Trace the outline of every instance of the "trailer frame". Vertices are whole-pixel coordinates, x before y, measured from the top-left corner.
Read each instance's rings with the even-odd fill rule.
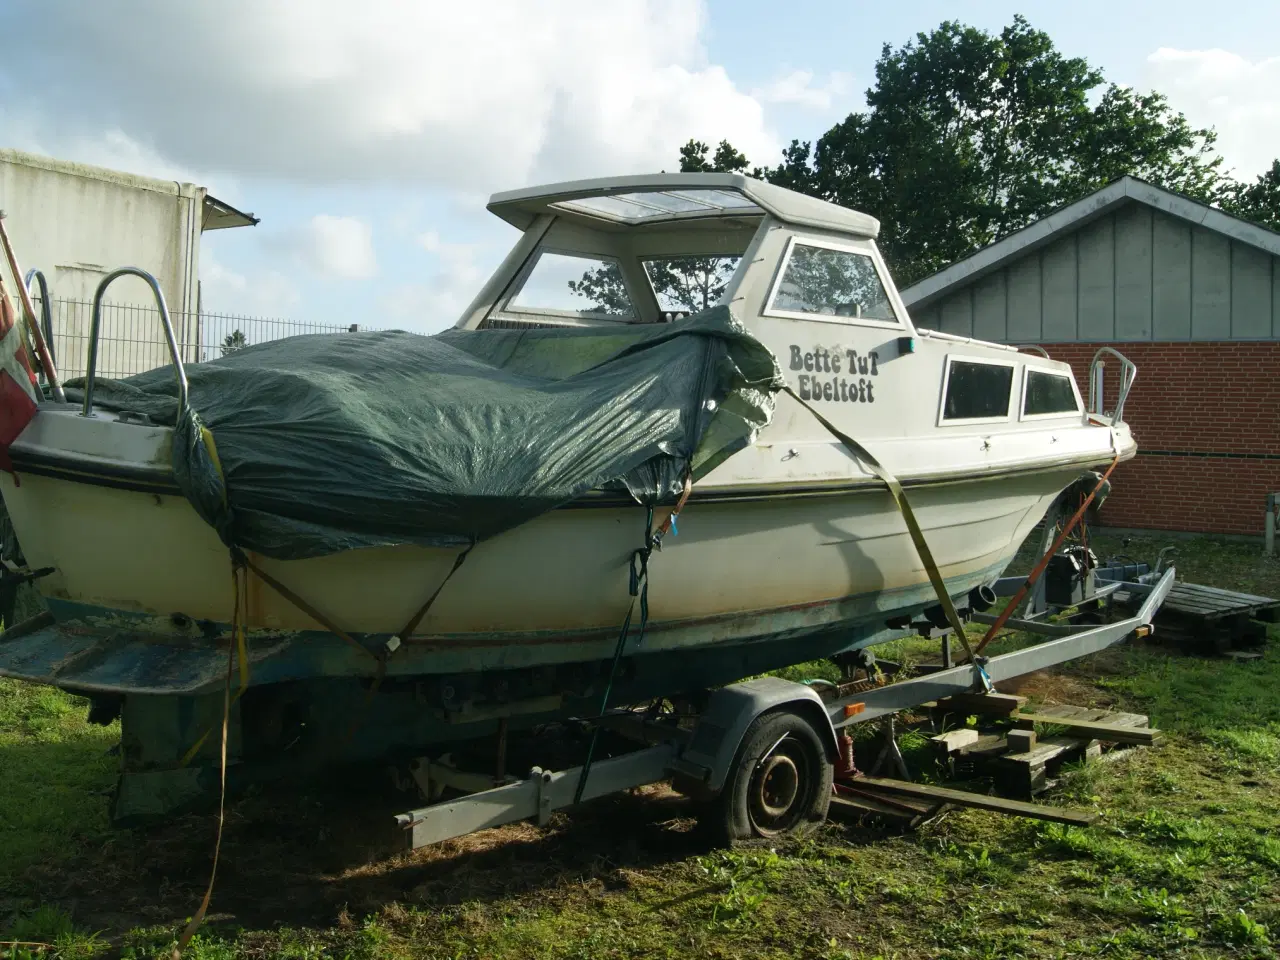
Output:
[[[423,806],[395,816],[407,849],[414,849],[516,821],[531,820],[543,826],[554,811],[573,806],[580,786],[582,802],[671,779],[679,791],[708,801],[720,796],[733,785],[735,777],[752,774],[740,763],[744,734],[761,718],[781,711],[794,714],[809,723],[822,741],[832,767],[841,767],[840,739],[849,726],[880,719],[951,696],[989,690],[991,685],[1083,657],[1153,631],[1152,620],[1174,585],[1175,569],[1169,566],[1154,582],[1112,581],[1116,588],[1144,598],[1135,615],[1100,625],[1057,626],[1033,621],[1010,621],[1011,627],[1050,634],[1047,641],[994,657],[977,657],[974,662],[942,668],[903,680],[824,699],[813,686],[774,677],[760,677],[734,683],[712,692],[690,729],[645,727],[647,737],[661,742],[591,764],[584,784],[582,766],[554,772],[534,765],[527,777],[447,801]],[[616,711],[599,722],[625,721],[628,712]],[[476,783],[474,776],[459,775],[454,783]],[[949,651],[949,637],[943,636],[944,649]]]

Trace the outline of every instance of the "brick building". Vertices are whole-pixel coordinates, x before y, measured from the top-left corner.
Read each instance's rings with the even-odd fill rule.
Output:
[[[917,326],[1000,342],[1042,345],[1054,358],[1071,362],[1083,394],[1087,392],[1089,363],[1100,346],[1115,347],[1137,365],[1138,374],[1124,411],[1139,443],[1139,456],[1116,470],[1112,495],[1099,515],[1106,526],[1175,531],[1261,535],[1267,493],[1280,492],[1280,235],[1134,178],[1126,176],[901,292]]]

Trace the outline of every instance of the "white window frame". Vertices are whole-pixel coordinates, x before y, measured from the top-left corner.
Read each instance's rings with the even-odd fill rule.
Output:
[[[886,271],[875,255],[873,248],[864,248],[816,237],[793,235],[788,238],[787,245],[766,298],[762,316],[873,327],[882,329],[907,330],[903,317],[903,308],[894,295],[896,289]],[[774,304],[797,244],[863,256],[869,260],[897,318],[893,321],[862,317],[846,317],[777,309]]]
[[[1028,364],[1024,366],[1019,407],[1019,422],[1069,418],[1077,418],[1081,415],[1083,407],[1083,401],[1073,374],[1063,373]],[[1032,372],[1067,379],[1071,386],[1076,405],[1075,410],[1036,414],[1027,414],[1025,410],[1028,394],[1029,378]]]
[[[635,293],[627,282],[620,258],[602,253],[588,253],[578,250],[547,246],[539,246],[516,276],[511,291],[502,301],[502,305],[495,313],[500,316],[505,314],[519,317],[544,316],[629,324],[642,322]],[[612,263],[618,268],[624,289],[631,301],[633,314],[626,316],[585,311],[574,311],[513,305],[545,253],[604,263]]]
[[[1004,423],[1010,422],[1012,418],[1018,379],[1016,373],[1017,361],[962,354],[947,354],[937,417],[937,426],[955,427],[959,426]],[[1008,403],[1004,416],[948,419],[945,415],[946,402],[952,367],[955,362],[1007,367],[1013,370],[1010,379]]]

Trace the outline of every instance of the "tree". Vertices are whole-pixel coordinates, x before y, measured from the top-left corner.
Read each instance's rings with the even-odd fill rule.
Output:
[[[1142,93],[1110,83],[1083,59],[1065,57],[1046,35],[1018,16],[998,35],[949,21],[895,49],[886,43],[875,68],[876,83],[867,93],[867,111],[851,113],[814,143],[792,141],[777,165],[755,172],[771,182],[873,214],[881,220],[880,244],[900,284],[907,285],[1127,173],[1209,203],[1274,204],[1264,184],[1248,194],[1236,190],[1214,150],[1215,133],[1193,127],[1156,92]],[[709,147],[692,140],[680,150],[682,169],[704,169]],[[747,159],[723,141],[709,164],[724,155],[744,170]]]
[[[707,156],[711,148],[703,142],[690,139],[680,150],[680,172],[741,172],[746,170],[749,165],[746,157],[725,140],[721,141],[712,158],[708,160]]]
[[[225,336],[220,348],[223,356],[224,356],[242,349],[248,345],[247,339],[241,330],[237,329]]]
[[[1253,184],[1236,183],[1232,186],[1222,207],[1228,212],[1280,233],[1280,159],[1276,159],[1269,170],[1260,175]]]

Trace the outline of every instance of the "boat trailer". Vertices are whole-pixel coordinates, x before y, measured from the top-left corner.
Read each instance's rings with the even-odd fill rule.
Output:
[[[917,666],[913,675],[885,683],[871,657],[863,661],[869,679],[816,685],[766,676],[735,683],[711,692],[701,710],[653,716],[634,710],[613,710],[598,721],[604,728],[646,745],[594,763],[554,772],[534,765],[523,779],[506,778],[500,769],[497,777],[465,773],[444,762],[418,761],[411,773],[428,798],[439,797],[448,789],[466,791],[467,796],[422,807],[396,816],[405,848],[414,849],[523,819],[545,824],[554,811],[606,795],[669,780],[677,791],[702,802],[713,836],[725,842],[756,836],[774,836],[826,817],[836,779],[856,778],[849,728],[948,698],[990,691],[993,685],[1073,660],[1152,632],[1157,612],[1175,587],[1175,568],[1169,567],[1153,578],[1106,581],[1102,598],[1122,596],[1136,605],[1124,618],[1105,623],[1050,624],[1034,619],[1009,620],[1009,628],[1049,635],[1046,641],[1002,654],[952,666],[950,632],[942,631],[943,664]],[[1024,582],[1024,578],[1010,578],[997,584],[1011,595],[1010,581]],[[499,756],[507,749],[500,735]],[[1093,610],[1097,597],[1085,598]]]

